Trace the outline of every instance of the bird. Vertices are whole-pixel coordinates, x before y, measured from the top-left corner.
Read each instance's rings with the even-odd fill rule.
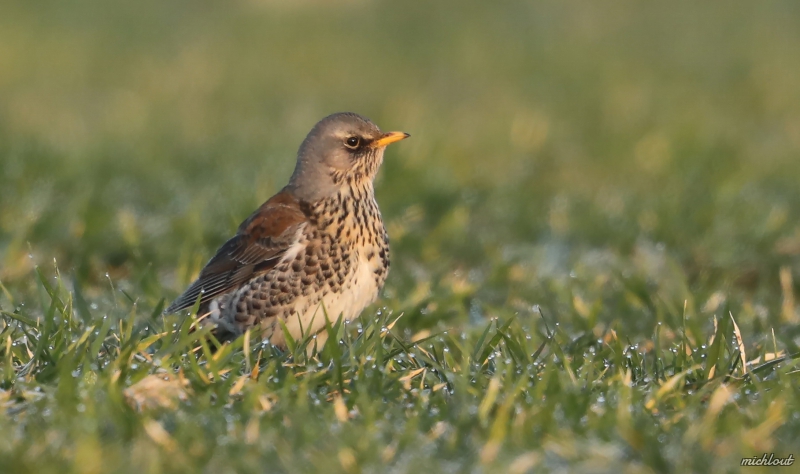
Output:
[[[202,325],[213,324],[212,334],[222,343],[233,340],[248,331],[279,348],[287,348],[287,331],[293,341],[315,335],[320,346],[327,339],[325,318],[332,324],[339,318],[349,322],[376,300],[386,280],[390,265],[389,238],[374,193],[374,180],[382,163],[386,146],[411,136],[404,132],[383,132],[368,119],[351,111],[326,116],[313,127],[299,147],[295,168],[286,186],[265,202],[240,225],[235,235],[223,244],[200,272],[198,277],[163,313],[168,314],[192,308],[200,301],[197,313]]]

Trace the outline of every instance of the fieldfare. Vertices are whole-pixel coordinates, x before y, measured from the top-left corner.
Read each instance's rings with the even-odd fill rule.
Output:
[[[205,324],[215,324],[214,334],[221,341],[230,340],[251,329],[278,347],[285,347],[286,341],[279,320],[283,321],[292,338],[321,333],[326,327],[325,316],[332,322],[340,317],[347,321],[357,317],[364,308],[375,301],[386,279],[390,264],[388,236],[374,194],[373,181],[382,162],[386,146],[410,136],[402,132],[383,132],[369,120],[354,113],[337,113],[324,118],[314,126],[299,148],[296,166],[287,186],[267,201],[240,225],[235,236],[223,244],[202,270],[198,278],[164,312],[171,313],[193,307],[199,299],[199,314]],[[328,336],[320,334],[322,343]]]

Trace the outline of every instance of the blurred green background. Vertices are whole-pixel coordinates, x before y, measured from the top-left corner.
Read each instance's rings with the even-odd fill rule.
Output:
[[[733,374],[739,355],[724,314],[737,318],[750,360],[799,351],[800,319],[795,300],[800,272],[800,5],[795,1],[723,2],[237,1],[105,2],[8,1],[0,5],[0,291],[3,418],[15,427],[0,432],[11,467],[39,472],[163,471],[263,466],[324,466],[356,473],[364,465],[378,470],[397,455],[396,471],[434,464],[458,472],[483,461],[486,472],[523,472],[539,464],[557,469],[581,458],[589,470],[605,459],[640,462],[640,471],[735,470],[742,454],[789,453],[800,432],[796,369],[728,389],[724,373],[708,383],[712,365],[689,377],[700,391],[674,384],[666,396],[661,383],[725,351]],[[450,330],[426,347],[403,349],[374,389],[369,350],[348,362],[352,393],[337,405],[324,402],[343,386],[312,360],[309,371],[282,358],[264,360],[262,380],[241,380],[245,399],[228,397],[229,384],[251,364],[234,358],[229,378],[209,382],[192,355],[178,355],[167,365],[189,375],[195,395],[164,415],[134,414],[122,398],[128,387],[160,369],[160,360],[148,360],[153,309],[176,296],[251,211],[287,183],[298,145],[317,120],[337,110],[362,113],[386,130],[406,130],[413,138],[390,148],[375,188],[391,239],[393,265],[380,305],[404,316],[396,326],[406,340]],[[497,328],[483,349],[487,319],[518,316],[509,332],[535,363],[512,362]],[[460,363],[421,374],[443,379],[439,392],[409,379],[427,351],[448,353]],[[47,281],[60,273],[69,304],[61,307],[32,271],[37,264]],[[538,361],[545,330],[536,305],[559,330]],[[726,341],[711,345],[718,316]],[[83,331],[90,351],[71,339]],[[261,440],[248,448],[239,439]]]
[[[799,270],[800,215],[800,5],[794,2],[754,2],[644,4],[637,2],[291,2],[13,2],[2,7],[0,27],[0,282],[24,295],[33,263],[52,263],[103,293],[107,275],[147,306],[175,296],[247,214],[284,185],[292,169],[297,146],[315,121],[331,112],[349,110],[367,115],[383,128],[409,131],[414,138],[390,149],[376,190],[390,233],[395,263],[387,287],[388,302],[418,316],[419,326],[489,307],[552,302],[554,291],[577,279],[593,282],[588,288],[606,296],[630,271],[642,275],[646,284],[687,287],[699,300],[719,290],[747,301],[770,323],[780,316],[779,267]],[[447,293],[449,304],[430,304],[431,298]],[[614,306],[600,311],[600,319],[614,319]],[[679,307],[686,296],[673,292]],[[652,325],[644,313],[642,329]]]

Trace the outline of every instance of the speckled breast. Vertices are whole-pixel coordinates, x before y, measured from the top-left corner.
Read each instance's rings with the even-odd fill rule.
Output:
[[[388,237],[370,186],[363,189],[352,189],[317,203],[301,203],[302,210],[309,217],[308,223],[299,229],[297,241],[278,264],[270,271],[253,279],[234,293],[220,297],[215,305],[218,309],[218,322],[228,330],[240,334],[249,328],[258,327],[273,344],[284,347],[285,339],[277,318],[282,319],[294,339],[307,334],[315,334],[324,329],[326,315],[331,322],[342,316],[346,321],[357,317],[365,307],[375,301],[386,279],[390,267]]]

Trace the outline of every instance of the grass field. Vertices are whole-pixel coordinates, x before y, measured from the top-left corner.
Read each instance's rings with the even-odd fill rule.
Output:
[[[800,267],[800,5],[795,2],[410,2],[148,2],[10,2],[0,10],[0,473],[335,472],[738,472],[742,456],[800,456],[800,313],[796,299]],[[160,316],[163,305],[178,294],[244,217],[287,182],[301,138],[320,117],[342,109],[362,113],[387,130],[407,130],[413,138],[391,148],[375,187],[391,240],[394,264],[382,298],[357,321],[329,328],[339,336],[320,353],[308,355],[313,340],[293,341],[286,353],[245,337],[213,355],[187,315]]]

